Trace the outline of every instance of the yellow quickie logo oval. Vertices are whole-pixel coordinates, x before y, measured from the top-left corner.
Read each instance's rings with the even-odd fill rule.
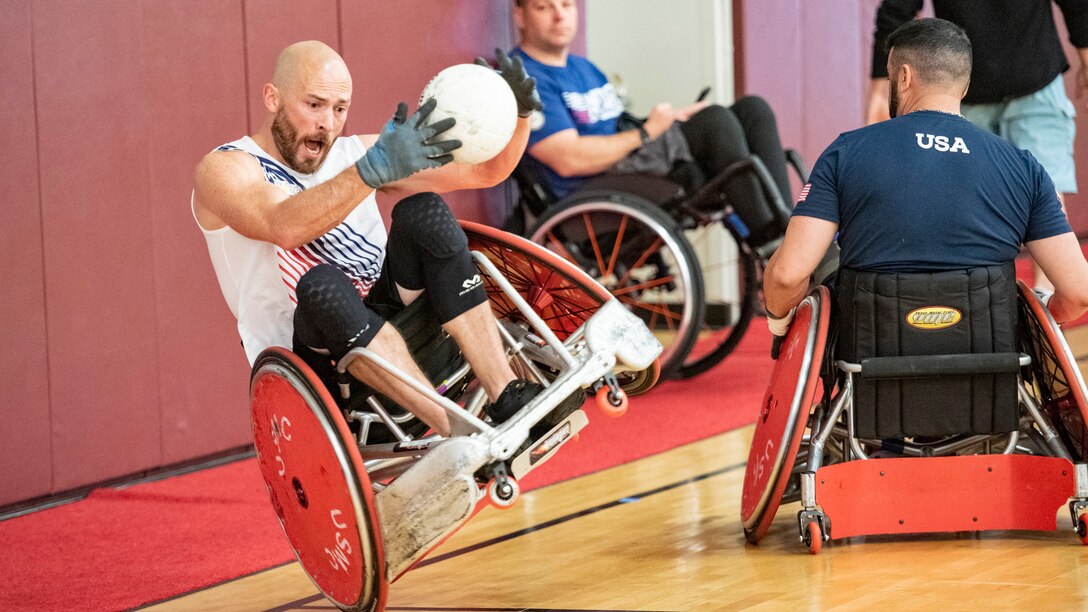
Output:
[[[933,330],[944,329],[953,326],[962,320],[962,313],[957,309],[946,306],[927,306],[910,311],[905,318],[907,324],[918,329]]]

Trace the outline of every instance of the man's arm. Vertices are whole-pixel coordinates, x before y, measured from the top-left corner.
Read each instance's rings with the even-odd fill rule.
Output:
[[[1059,323],[1075,319],[1088,310],[1088,266],[1075,233],[1067,232],[1055,236],[1025,243],[1027,249],[1054,286],[1054,293],[1048,304],[1049,311]]]
[[[400,104],[394,116],[363,157],[328,181],[289,197],[278,189],[266,183],[258,163],[248,155],[234,152],[212,152],[197,167],[193,203],[197,219],[205,229],[213,230],[228,225],[246,237],[273,243],[284,248],[293,248],[307,243],[334,228],[373,190],[426,169],[439,167],[453,161],[451,151],[462,145],[457,141],[442,140],[442,134],[455,123],[451,117],[427,126],[426,119],[436,104],[431,99],[409,118],[405,104]]]
[[[1080,65],[1074,66],[1075,74],[1074,84],[1075,92],[1072,97],[1081,102],[1083,108],[1088,109],[1088,0],[1056,0],[1064,19],[1070,42],[1076,49]]]
[[[329,181],[291,196],[266,181],[259,163],[247,153],[235,151],[215,151],[207,155],[197,166],[194,193],[194,209],[201,226],[208,230],[215,230],[227,225],[248,238],[272,243],[287,249],[303,245],[335,228],[373,189],[361,180],[353,165]]]
[[[771,258],[764,272],[764,293],[766,309],[773,318],[782,319],[803,300],[809,289],[811,277],[831,245],[838,228],[836,223],[813,217],[798,215],[791,218],[783,242]]]
[[[609,135],[580,135],[574,128],[559,131],[531,146],[528,153],[563,177],[592,175],[606,171],[619,161],[644,144],[640,130],[629,130]],[[654,106],[643,126],[649,140],[658,139],[678,118],[677,111],[667,102]]]

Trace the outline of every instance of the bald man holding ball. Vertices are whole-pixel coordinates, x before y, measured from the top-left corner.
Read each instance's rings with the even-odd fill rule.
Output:
[[[426,99],[410,117],[403,102],[378,135],[343,136],[342,132],[352,100],[352,77],[343,59],[323,42],[305,41],[289,45],[278,57],[271,80],[261,90],[266,118],[257,132],[216,148],[198,163],[191,203],[193,214],[205,237],[221,289],[234,316],[249,363],[267,346],[290,346],[332,390],[336,383],[335,364],[353,348],[366,347],[425,385],[430,386],[396,329],[377,313],[397,312],[426,293],[426,306],[458,344],[491,402],[484,408],[493,421],[505,421],[542,389],[538,384],[516,379],[508,363],[486,295],[467,248],[466,237],[438,192],[493,186],[508,177],[523,153],[529,132],[528,115],[541,106],[534,85],[519,63],[497,50],[499,73],[516,98],[516,124],[508,143],[493,157],[479,164],[450,163],[462,143],[445,135],[457,123],[453,117],[429,122],[436,101]],[[441,436],[451,435],[450,422],[442,409],[366,359],[354,359],[347,368],[354,377],[413,413]],[[374,199],[377,190],[398,197],[388,235]]]

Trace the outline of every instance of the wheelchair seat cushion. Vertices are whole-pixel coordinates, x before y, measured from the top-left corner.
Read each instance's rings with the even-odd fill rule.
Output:
[[[1017,353],[1017,307],[1014,269],[1011,263],[1005,266],[994,266],[930,273],[877,273],[846,269],[840,270],[836,281],[835,302],[838,336],[835,358],[857,364],[869,358],[960,354]],[[856,436],[871,438],[1000,433],[1018,429],[1017,372],[943,375],[927,378],[866,380],[864,370],[855,380],[854,408]]]

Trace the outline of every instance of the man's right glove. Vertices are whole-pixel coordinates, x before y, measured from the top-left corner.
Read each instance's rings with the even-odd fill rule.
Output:
[[[421,170],[443,166],[453,160],[452,152],[463,145],[459,140],[433,140],[438,136],[454,126],[455,119],[450,117],[426,126],[426,120],[437,104],[433,98],[426,101],[411,117],[407,117],[407,105],[403,102],[399,104],[393,119],[388,122],[375,143],[355,165],[362,180],[372,188],[377,189],[384,185],[407,177]]]
[[[785,315],[781,317],[774,316],[768,309],[767,314],[768,326],[773,336],[772,340],[771,355],[772,359],[776,361],[779,356],[781,347],[787,333],[796,311],[796,306]]]

